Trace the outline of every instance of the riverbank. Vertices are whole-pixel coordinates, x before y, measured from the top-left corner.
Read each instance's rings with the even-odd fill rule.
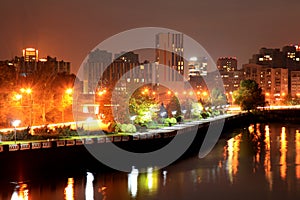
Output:
[[[137,133],[130,135],[105,135],[80,139],[63,140],[55,141],[45,141],[6,145],[1,145],[2,151],[0,155],[1,164],[0,169],[0,173],[3,174],[9,173],[17,179],[22,176],[23,172],[28,170],[33,173],[44,173],[44,170],[51,169],[52,172],[60,173],[58,171],[71,171],[74,169],[95,169],[109,170],[109,167],[106,166],[93,157],[86,148],[88,146],[96,149],[100,145],[106,145],[109,143],[113,143],[123,149],[133,152],[150,152],[161,148],[169,143],[178,134],[182,136],[188,134],[188,130],[193,130],[195,127],[197,131],[196,136],[188,149],[181,157],[185,157],[198,154],[209,127],[212,126],[224,125],[221,137],[224,138],[229,138],[233,127],[239,127],[248,123],[249,121],[249,114],[241,114],[239,115],[231,115],[221,116],[205,120],[180,124],[170,127],[166,127],[162,129],[148,131],[150,132]],[[21,171],[19,166],[22,166]]]

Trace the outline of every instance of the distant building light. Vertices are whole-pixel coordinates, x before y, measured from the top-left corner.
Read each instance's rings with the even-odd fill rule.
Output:
[[[192,57],[191,56],[190,61],[197,61],[198,60],[197,57]]]
[[[42,58],[38,60],[41,62],[47,62],[47,59],[46,58]]]

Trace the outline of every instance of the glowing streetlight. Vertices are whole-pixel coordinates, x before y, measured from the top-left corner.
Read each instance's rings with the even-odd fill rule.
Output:
[[[65,101],[64,94],[62,97],[62,122],[66,121],[64,120],[65,116],[64,112],[65,108],[65,104],[64,106]],[[65,94],[68,95],[66,98],[68,98],[67,101],[68,102],[70,97],[69,96],[70,95],[73,93],[73,89],[72,88],[68,88],[65,90]]]
[[[16,127],[20,125],[21,121],[22,120],[14,120],[12,123],[12,125],[14,126],[14,130],[15,144],[16,142]]]
[[[22,95],[21,94],[16,94],[14,97],[16,101],[17,99],[17,101],[22,99]]]

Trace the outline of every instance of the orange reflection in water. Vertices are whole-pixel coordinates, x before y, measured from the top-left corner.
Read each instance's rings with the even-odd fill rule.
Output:
[[[17,185],[12,195],[11,200],[29,200],[29,189],[27,188],[27,184],[19,184],[21,185]]]
[[[286,156],[287,158],[287,145],[286,132],[286,128],[284,127],[282,127],[280,143],[280,154],[281,152],[280,157],[280,178],[281,176],[282,180],[284,180],[286,179],[287,165]]]
[[[265,152],[264,167],[265,175],[267,180],[269,184],[269,188],[271,192],[272,191],[273,185],[273,181],[271,167],[271,159],[270,150],[271,146],[270,135],[270,130],[268,125],[266,125],[265,128]]]
[[[227,155],[226,170],[228,173],[230,182],[233,183],[233,177],[237,174],[238,170],[239,163],[238,156],[240,148],[241,136],[242,135],[238,135],[234,137],[227,141]]]
[[[65,200],[74,200],[74,179],[72,178],[68,178],[68,181],[67,186],[64,191]]]
[[[296,161],[295,159],[296,171],[296,175],[297,179],[300,179],[300,135],[299,130],[296,130],[295,143]]]

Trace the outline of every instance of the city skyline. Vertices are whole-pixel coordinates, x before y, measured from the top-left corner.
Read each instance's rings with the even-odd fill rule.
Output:
[[[72,72],[75,73],[84,59],[95,46],[109,37],[126,30],[141,27],[152,26],[172,28],[193,38],[205,48],[215,61],[220,57],[227,56],[236,56],[239,68],[250,59],[252,54],[262,47],[272,48],[299,43],[299,27],[295,26],[297,19],[297,9],[300,2],[292,0],[286,1],[263,1],[240,2],[233,0],[224,2],[208,1],[195,2],[191,1],[181,3],[176,1],[171,5],[167,2],[144,2],[132,1],[125,4],[121,2],[77,1],[61,1],[57,2],[47,1],[40,2],[35,0],[27,2],[5,1],[0,2],[2,8],[0,22],[2,28],[1,39],[0,60],[9,59],[16,55],[25,47],[35,47],[42,52],[41,57],[45,57],[45,53],[62,58],[72,63]],[[12,7],[14,11],[11,15]]]

